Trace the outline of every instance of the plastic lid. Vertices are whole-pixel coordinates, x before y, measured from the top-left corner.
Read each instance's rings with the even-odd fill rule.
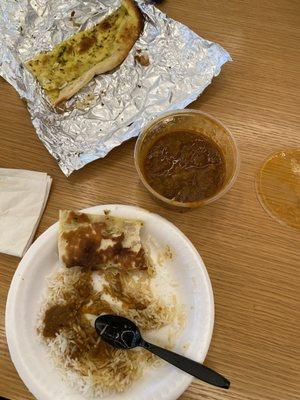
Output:
[[[261,204],[266,211],[279,222],[300,229],[300,148],[296,148],[279,151],[268,158],[261,168],[257,176],[256,187],[259,199]]]

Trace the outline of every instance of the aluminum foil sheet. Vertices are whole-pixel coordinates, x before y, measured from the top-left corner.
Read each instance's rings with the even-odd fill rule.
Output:
[[[144,15],[145,23],[143,32],[126,59],[116,70],[96,77],[84,88],[60,109],[56,110],[49,103],[43,91],[33,76],[23,67],[23,63],[40,52],[48,50],[68,37],[97,23],[121,4],[118,0],[0,0],[0,73],[18,92],[27,102],[32,121],[38,135],[50,153],[54,156],[66,177],[93,160],[103,157],[111,150],[126,140],[138,135],[141,130],[151,119],[164,112],[183,108],[196,99],[199,95],[210,83],[213,77],[219,74],[222,65],[230,59],[229,54],[218,44],[205,40],[180,23],[168,17],[152,5],[139,0],[138,4]],[[150,62],[149,66],[142,66],[135,59],[137,50],[148,56]]]

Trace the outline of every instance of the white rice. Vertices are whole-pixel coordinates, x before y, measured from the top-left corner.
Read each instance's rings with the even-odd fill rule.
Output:
[[[122,303],[106,294],[104,298],[112,307],[116,313],[122,313],[135,321],[138,325],[143,326],[145,322],[144,314],[148,315],[152,322],[157,323],[158,329],[142,330],[143,337],[147,340],[171,349],[181,332],[185,321],[184,312],[176,293],[176,285],[169,269],[164,266],[164,260],[163,251],[158,253],[153,244],[147,247],[153,261],[154,274],[150,278],[150,292],[144,284],[139,272],[133,273],[130,281],[128,281],[125,290],[138,296],[142,295],[151,300],[147,309],[141,312],[135,309],[123,310]],[[122,391],[129,387],[133,382],[142,377],[147,369],[159,365],[159,360],[145,350],[137,349],[126,351],[119,350],[117,363],[111,362],[109,366],[110,370],[108,372],[104,369],[96,376],[93,370],[93,365],[89,366],[87,374],[83,375],[81,365],[76,360],[70,358],[67,354],[68,346],[71,340],[62,332],[54,338],[42,339],[46,342],[49,355],[65,380],[70,386],[90,400],[98,398],[108,393]],[[38,319],[38,331],[42,332],[44,314],[46,309],[55,304],[64,304],[63,291],[78,281],[81,273],[81,268],[77,267],[67,269],[61,266],[48,278],[48,289],[41,307],[41,312]],[[102,275],[94,271],[92,278],[94,291],[101,291],[105,285],[109,284]],[[134,362],[129,361],[128,352],[134,352]],[[95,316],[89,315],[89,319],[92,324]],[[117,366],[124,365],[123,372]]]

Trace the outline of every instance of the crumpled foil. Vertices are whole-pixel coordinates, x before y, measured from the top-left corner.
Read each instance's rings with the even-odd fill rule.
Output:
[[[39,137],[50,153],[54,156],[66,177],[93,160],[103,157],[111,150],[126,140],[138,135],[142,128],[152,119],[163,112],[183,108],[196,99],[199,95],[210,83],[213,77],[219,74],[221,66],[230,59],[230,55],[218,44],[205,40],[182,24],[168,17],[152,5],[139,0],[138,4],[144,15],[145,23],[143,32],[126,59],[119,67],[110,73],[99,75],[61,108],[56,110],[49,103],[43,91],[33,76],[24,68],[23,63],[42,51],[46,51],[78,31],[86,29],[97,23],[120,5],[120,0],[0,0],[0,73],[18,92],[27,102],[33,124]],[[138,49],[151,60],[149,66],[142,66],[134,59]]]

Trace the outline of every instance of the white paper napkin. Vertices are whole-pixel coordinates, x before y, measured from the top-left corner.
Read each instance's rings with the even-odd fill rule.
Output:
[[[52,180],[46,173],[24,170],[0,168],[0,252],[20,257],[22,257],[32,242],[33,238],[46,204],[51,186]]]

